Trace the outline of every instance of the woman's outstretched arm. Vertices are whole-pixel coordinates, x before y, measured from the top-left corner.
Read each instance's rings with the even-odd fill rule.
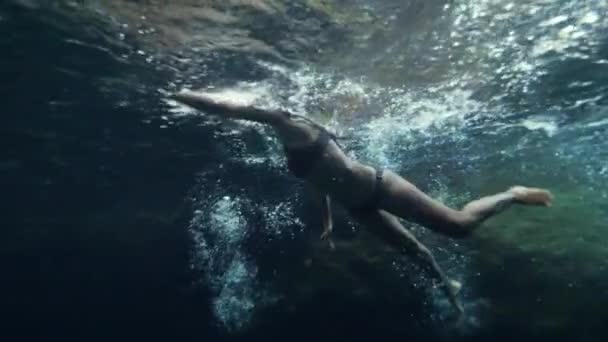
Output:
[[[323,231],[321,235],[321,240],[327,240],[331,249],[335,249],[334,243],[331,238],[331,234],[333,230],[333,222],[331,208],[331,201],[329,195],[325,194],[322,194],[321,197],[322,222],[323,226]]]
[[[171,96],[175,100],[199,110],[203,111],[226,118],[247,120],[267,124],[274,125],[282,123],[289,117],[285,112],[261,109],[251,106],[240,105],[227,102],[220,102],[213,99],[210,96],[186,90],[184,90]]]

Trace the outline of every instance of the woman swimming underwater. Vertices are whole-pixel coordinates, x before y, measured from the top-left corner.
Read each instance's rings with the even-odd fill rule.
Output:
[[[328,238],[332,230],[332,219],[330,205],[332,199],[344,206],[352,217],[399,251],[412,257],[424,267],[433,277],[441,282],[443,289],[458,312],[462,314],[464,310],[455,297],[461,284],[448,278],[427,247],[418,241],[399,221],[398,217],[420,224],[437,232],[455,238],[467,238],[479,224],[490,217],[501,212],[513,204],[550,206],[553,198],[550,192],[543,189],[514,186],[504,192],[481,198],[468,203],[460,210],[452,209],[431,198],[402,177],[389,170],[375,169],[349,158],[336,143],[331,133],[311,120],[285,111],[260,109],[255,107],[215,101],[210,96],[189,91],[183,91],[172,96],[175,100],[199,110],[225,118],[247,120],[269,125],[274,129],[284,147],[289,169],[296,177],[306,180],[317,189],[322,200],[322,219],[324,230],[321,237]]]

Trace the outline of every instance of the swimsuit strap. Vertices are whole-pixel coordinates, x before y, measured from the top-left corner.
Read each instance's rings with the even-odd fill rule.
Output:
[[[382,187],[381,187],[383,179],[384,171],[382,168],[378,168],[377,170],[376,168],[376,173],[375,177],[376,181],[374,185],[374,188],[373,193],[369,201],[370,206],[377,207],[382,197]]]
[[[376,181],[375,191],[378,191],[379,187],[379,183],[381,182],[383,178],[384,170],[381,168],[380,168],[376,170],[376,174],[375,179],[376,177],[377,183]]]

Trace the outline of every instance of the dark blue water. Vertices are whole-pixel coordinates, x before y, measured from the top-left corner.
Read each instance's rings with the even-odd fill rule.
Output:
[[[2,331],[16,340],[326,340],[394,338],[420,340],[489,340],[534,339],[603,341],[605,337],[608,267],[607,149],[608,25],[606,1],[555,1],[539,5],[524,2],[470,1],[344,1],[261,2],[214,4],[215,12],[198,13],[189,1],[171,3],[116,1],[47,3],[10,0],[0,4],[0,91],[3,105],[0,163],[3,223],[0,236]],[[348,137],[343,144],[356,158],[395,169],[427,191],[451,205],[521,182],[551,188],[557,197],[554,208],[541,212],[518,208],[488,223],[472,240],[453,241],[412,226],[412,230],[432,249],[448,273],[465,284],[461,297],[471,317],[463,329],[450,329],[450,307],[419,270],[366,235],[339,208],[336,213],[336,252],[318,241],[319,223],[312,194],[285,171],[279,146],[263,127],[219,122],[188,112],[165,98],[168,91],[212,86],[229,98],[252,98],[260,104],[304,111]]]

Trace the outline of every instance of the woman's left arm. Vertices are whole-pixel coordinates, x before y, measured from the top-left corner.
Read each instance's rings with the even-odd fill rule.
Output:
[[[325,194],[322,194],[321,202],[322,210],[322,216],[323,232],[321,235],[321,240],[327,240],[332,251],[335,247],[335,246],[330,236],[332,232],[333,228],[333,223],[331,211],[331,201],[329,195]]]
[[[217,101],[208,95],[187,90],[173,94],[172,98],[177,101],[199,110],[203,111],[226,118],[233,119],[239,119],[253,121],[273,125],[278,125],[286,120],[285,112],[273,110],[267,110],[251,106],[235,104],[225,101]]]

